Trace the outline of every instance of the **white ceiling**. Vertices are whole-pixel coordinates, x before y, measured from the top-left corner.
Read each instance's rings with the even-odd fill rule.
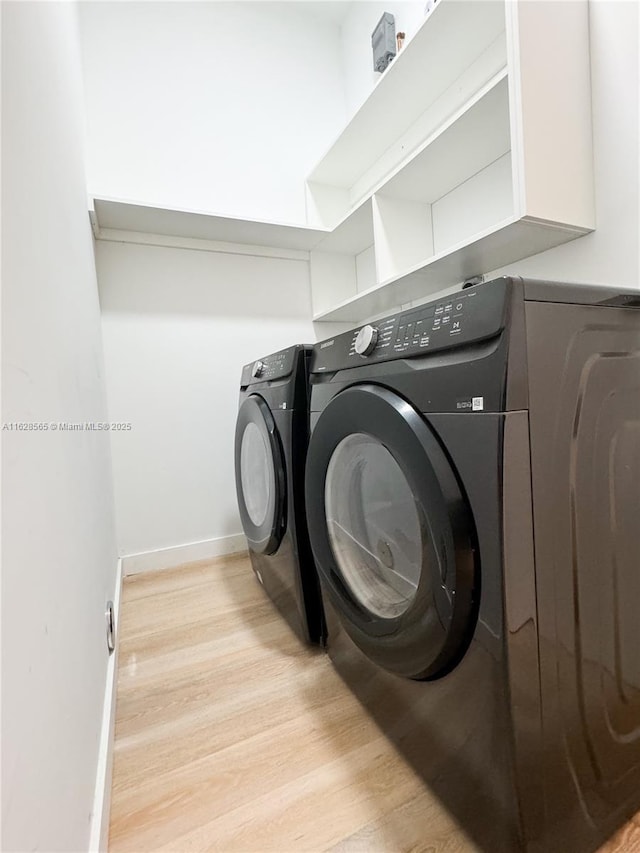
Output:
[[[354,0],[292,0],[299,9],[313,17],[337,24],[341,24],[349,11],[353,4]]]
[[[285,13],[291,13],[302,16],[320,23],[341,25],[353,4],[356,0],[275,0],[259,0],[271,6],[276,14]]]

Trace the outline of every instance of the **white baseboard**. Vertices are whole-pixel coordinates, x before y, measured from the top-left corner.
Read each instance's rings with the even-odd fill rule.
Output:
[[[89,849],[90,853],[107,853],[108,843],[115,726],[116,688],[118,661],[120,610],[123,570],[123,560],[118,559],[114,599],[115,634],[116,644],[114,652],[110,655],[108,663],[99,751]]]
[[[122,559],[123,575],[126,576],[142,572],[170,568],[184,564],[235,553],[246,550],[247,546],[245,536],[241,534],[227,536],[134,554],[124,555]]]

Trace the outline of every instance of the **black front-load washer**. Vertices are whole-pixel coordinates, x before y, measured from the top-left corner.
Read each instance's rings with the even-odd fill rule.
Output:
[[[304,469],[309,433],[308,400],[308,366],[311,348],[298,344],[245,365],[241,376],[240,402],[235,435],[235,466],[238,506],[253,569],[257,578],[278,609],[302,640],[321,645],[324,639],[324,621],[317,575],[308,538],[304,504]]]
[[[346,683],[425,783],[424,796],[402,806],[403,849],[423,849],[432,839],[433,796],[441,800],[480,849],[493,852],[581,853],[593,850],[640,807],[640,355],[640,294],[506,278],[466,289],[317,344],[311,366],[311,432],[306,471],[307,517],[325,605],[328,653]]]

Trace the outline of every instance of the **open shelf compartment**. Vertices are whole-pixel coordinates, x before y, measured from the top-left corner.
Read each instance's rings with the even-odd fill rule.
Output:
[[[416,265],[428,263],[431,258],[448,250],[514,215],[513,185],[511,155],[508,79],[504,72],[495,78],[454,117],[427,140],[415,156],[395,172],[374,196],[374,220],[377,270],[381,281],[397,278]]]
[[[310,252],[310,268],[314,313],[318,313],[341,300],[347,295],[355,295],[377,285],[378,281],[375,264],[373,216],[373,202],[370,197],[351,213]]]

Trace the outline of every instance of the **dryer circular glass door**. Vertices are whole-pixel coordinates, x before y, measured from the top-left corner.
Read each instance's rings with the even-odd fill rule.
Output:
[[[438,678],[453,668],[465,652],[475,625],[480,571],[476,563],[475,530],[471,513],[451,463],[434,432],[420,414],[401,397],[379,386],[361,385],[348,388],[332,399],[317,421],[309,445],[306,473],[306,501],[309,531],[323,586],[345,630],[366,655],[381,666],[397,674],[416,679]]]
[[[276,551],[282,538],[286,524],[286,478],[285,465],[280,438],[271,411],[261,396],[253,394],[245,400],[239,410],[236,428],[235,445],[235,465],[237,498],[243,528],[251,549],[257,553],[270,554]]]
[[[422,520],[409,484],[391,453],[376,439],[364,433],[353,433],[340,441],[330,459],[325,482],[325,504],[326,524],[332,551],[340,569],[344,581],[354,598],[373,614],[382,618],[395,618],[407,610],[415,596],[421,572]]]

